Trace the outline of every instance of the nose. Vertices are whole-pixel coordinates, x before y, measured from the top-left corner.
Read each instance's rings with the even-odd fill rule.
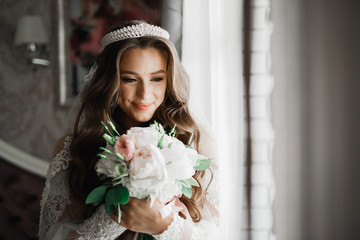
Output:
[[[144,100],[148,98],[151,91],[151,86],[148,85],[146,81],[139,81],[139,83],[137,87],[137,95],[140,99],[144,99]]]

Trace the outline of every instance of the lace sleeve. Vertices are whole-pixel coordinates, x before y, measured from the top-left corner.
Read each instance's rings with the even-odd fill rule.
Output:
[[[71,137],[67,136],[63,141],[63,146],[61,150],[50,163],[41,202],[41,209],[39,231],[39,240],[81,239],[100,239],[107,240],[114,239],[126,230],[126,229],[113,221],[106,213],[104,206],[100,206],[93,216],[84,222],[67,217],[65,211],[72,203],[66,186],[67,176],[67,170],[71,160],[70,149]]]
[[[110,216],[106,213],[105,206],[103,203],[97,210],[92,217],[85,221],[83,224],[79,225],[75,232],[71,235],[75,236],[73,237],[70,236],[68,239],[89,240],[98,239],[107,240],[111,240],[116,238],[122,234],[126,229],[126,228],[113,221]]]
[[[219,168],[217,158],[217,148],[215,138],[212,134],[210,129],[200,126],[201,136],[199,147],[199,152],[203,155],[208,157],[212,161],[211,170],[206,171],[204,176],[201,181],[202,185],[206,190],[205,194],[206,198],[202,214],[203,219],[197,223],[185,220],[178,215],[174,215],[174,221],[163,234],[153,236],[158,240],[178,240],[182,239],[201,240],[220,239],[219,232],[219,216],[218,212],[219,206],[219,197],[218,192],[219,178],[218,180],[219,172]]]

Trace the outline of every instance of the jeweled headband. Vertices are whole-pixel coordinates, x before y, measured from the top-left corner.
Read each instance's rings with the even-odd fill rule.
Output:
[[[112,31],[104,36],[102,40],[101,41],[103,48],[112,43],[115,42],[126,39],[133,38],[137,38],[147,36],[156,36],[164,38],[169,39],[169,33],[165,30],[160,27],[146,23],[141,23],[134,25],[125,27]]]
[[[100,52],[107,46],[112,43],[115,42],[126,39],[133,38],[137,38],[147,36],[154,36],[161,37],[167,39],[169,39],[169,33],[164,29],[160,27],[146,23],[141,23],[134,25],[125,27],[112,31],[107,34],[102,38],[101,43],[103,47],[101,51]],[[97,68],[96,62],[91,68],[89,72],[85,77],[85,81],[92,79],[94,75]]]

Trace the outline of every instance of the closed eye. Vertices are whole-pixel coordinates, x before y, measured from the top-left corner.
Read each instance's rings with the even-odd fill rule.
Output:
[[[122,81],[127,83],[134,82],[137,80],[134,78],[121,78]]]
[[[159,82],[165,79],[161,77],[156,77],[158,78],[153,78],[152,81]]]

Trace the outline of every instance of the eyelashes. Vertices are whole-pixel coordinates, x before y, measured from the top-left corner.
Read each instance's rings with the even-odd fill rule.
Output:
[[[122,81],[126,83],[129,83],[137,81],[136,79],[132,78],[121,78]]]
[[[122,81],[126,83],[130,83],[138,81],[136,78],[121,78]],[[164,80],[164,78],[162,77],[154,77],[156,78],[152,78],[150,81],[156,82],[160,82]]]
[[[165,79],[161,77],[156,77],[158,78],[153,78],[151,81],[159,82]]]

